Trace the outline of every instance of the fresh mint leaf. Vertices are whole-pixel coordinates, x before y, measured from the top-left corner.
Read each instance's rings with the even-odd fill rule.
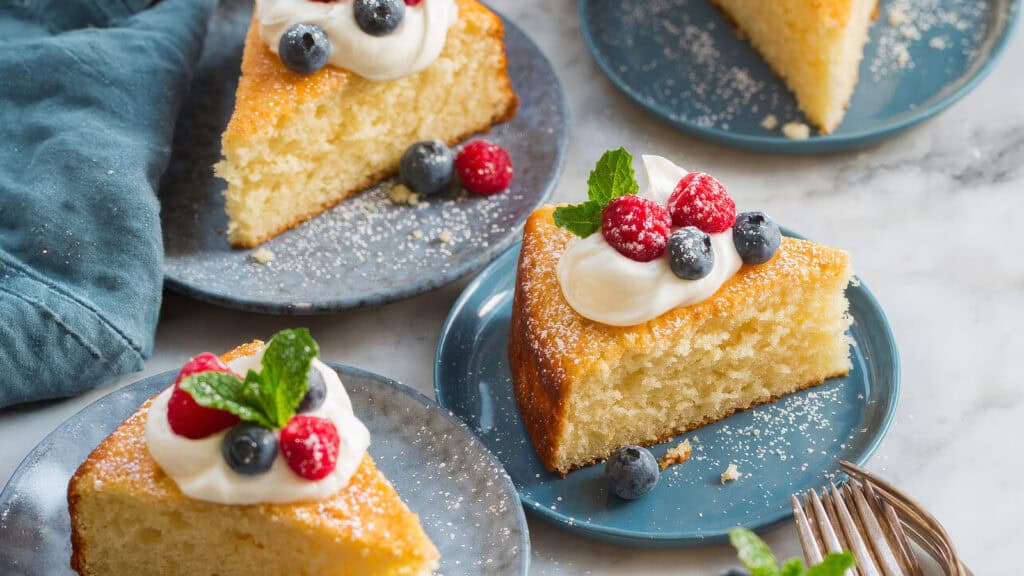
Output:
[[[585,238],[600,230],[603,206],[595,201],[591,200],[580,204],[559,207],[555,209],[553,216],[554,222],[557,226],[565,228],[581,238]]]
[[[580,237],[585,238],[600,230],[602,214],[605,207],[612,199],[619,196],[637,193],[638,187],[632,165],[632,155],[622,147],[605,152],[588,178],[588,202],[556,208],[553,215],[554,223]]]
[[[852,567],[855,563],[854,557],[847,551],[842,553],[832,553],[825,557],[821,563],[811,567],[805,572],[805,576],[843,576],[848,568]]]
[[[180,384],[181,389],[190,394],[195,401],[201,406],[227,411],[246,421],[254,422],[263,426],[273,427],[274,423],[264,411],[262,405],[245,390],[248,384],[233,374],[209,371],[193,374],[183,379]]]
[[[782,565],[780,576],[802,576],[804,573],[804,566],[803,561],[799,558],[791,558]]]
[[[613,198],[624,195],[637,193],[638,187],[635,177],[632,164],[632,156],[624,147],[618,149],[605,152],[595,166],[588,179],[588,196],[590,201],[597,202],[602,208]]]
[[[273,422],[275,427],[284,427],[292,417],[307,391],[307,380],[312,360],[319,354],[318,345],[305,328],[280,331],[272,337],[262,357],[262,370],[258,375],[258,383],[255,390],[269,420]],[[256,383],[256,375],[251,372],[246,379],[247,384],[251,379]]]
[[[729,533],[730,544],[737,550],[739,559],[746,567],[752,576],[779,576],[780,574],[777,561],[767,544],[751,531],[741,528],[733,528]]]

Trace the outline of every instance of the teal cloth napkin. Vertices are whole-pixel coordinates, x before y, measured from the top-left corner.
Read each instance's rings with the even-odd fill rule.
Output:
[[[199,55],[214,0],[0,0],[0,407],[28,401],[73,395],[142,368],[152,348],[161,299],[163,253],[156,188],[169,157],[175,119]]]

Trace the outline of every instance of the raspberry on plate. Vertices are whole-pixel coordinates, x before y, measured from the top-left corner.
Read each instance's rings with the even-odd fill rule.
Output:
[[[663,255],[665,251],[672,222],[668,211],[650,199],[635,195],[624,195],[612,199],[604,209],[602,216],[602,233],[606,241],[619,252],[630,259],[641,262],[649,262]]]
[[[179,387],[181,380],[196,373],[212,371],[226,373],[232,373],[231,369],[212,353],[202,353],[189,360],[182,368],[174,383],[174,389],[168,402],[167,415],[169,425],[175,434],[192,439],[201,439],[230,428],[239,422],[239,418],[228,412],[199,405],[190,394]]]
[[[702,172],[691,172],[680,180],[668,201],[668,207],[674,226],[679,227],[693,226],[708,234],[720,233],[729,230],[735,221],[736,215],[735,203],[728,194],[724,186],[716,179],[710,175]]]
[[[464,186],[471,192],[483,195],[491,195],[508,188],[514,176],[510,155],[504,148],[485,140],[475,140],[465,146],[459,153],[455,161],[455,168]]]
[[[304,415],[297,415],[290,420],[280,433],[279,444],[282,455],[292,471],[301,477],[310,480],[321,480],[335,469],[340,447],[340,437],[334,424],[330,421],[319,417]]]

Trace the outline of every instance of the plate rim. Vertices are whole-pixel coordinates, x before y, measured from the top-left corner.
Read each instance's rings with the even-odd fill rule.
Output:
[[[310,302],[294,302],[286,303],[250,298],[239,298],[213,291],[169,274],[162,261],[161,270],[165,287],[175,292],[218,307],[270,315],[295,316],[315,315],[376,306],[404,300],[433,291],[481,270],[509,247],[517,242],[517,231],[522,229],[527,213],[505,238],[484,248],[479,258],[465,261],[411,287],[404,287],[380,294],[362,294]],[[557,96],[557,110],[563,121],[557,140],[552,176],[545,184],[532,206],[534,210],[550,199],[564,172],[571,124],[566,94],[560,78],[550,60],[540,47],[523,29],[501,12],[488,4],[487,8],[501,19],[507,35],[509,30],[519,35],[538,57],[536,62],[549,71]]]
[[[673,118],[659,107],[645,100],[613,70],[609,62],[601,58],[591,31],[586,12],[589,5],[596,0],[579,0],[577,12],[580,22],[580,31],[592,60],[597,63],[604,76],[610,80],[619,91],[648,113],[676,128],[696,137],[724,146],[782,155],[820,155],[867,147],[890,138],[946,110],[976,88],[992,71],[1000,59],[1013,36],[1020,18],[1022,0],[1004,0],[1006,8],[1002,29],[996,32],[997,36],[986,59],[973,70],[968,70],[969,77],[962,85],[929,106],[913,110],[899,120],[875,129],[837,135],[819,135],[806,140],[793,140],[780,135],[774,136],[745,135],[715,127],[703,127],[694,122]]]
[[[481,450],[500,473],[498,478],[514,504],[516,523],[521,531],[519,573],[524,576],[528,575],[531,561],[531,550],[529,528],[520,496],[510,476],[499,459],[467,425],[450,411],[414,388],[383,375],[343,363],[324,361],[331,368],[340,372],[342,377],[348,374],[373,380],[377,384],[389,387],[424,405],[428,410],[432,410],[464,432],[469,442]],[[160,378],[167,378],[170,382],[176,370],[172,369],[147,376],[113,390],[90,402],[62,421],[36,444],[21,460],[0,492],[0,504],[9,501],[12,496],[8,493],[26,471],[26,465],[35,455],[40,446],[52,439],[69,423],[79,418],[83,412],[114,395],[124,392],[126,388],[138,386]]]
[[[563,530],[589,538],[633,547],[678,548],[698,547],[719,544],[727,541],[727,534],[698,535],[686,532],[648,533],[606,526],[566,516],[523,493],[516,487],[524,508],[545,521]],[[884,346],[892,358],[892,364],[887,373],[891,391],[883,419],[870,440],[853,461],[857,465],[864,465],[877,450],[890,429],[898,406],[901,389],[901,360],[891,325],[883,309],[875,296],[859,277],[855,276],[851,287],[862,292],[870,311],[876,313],[885,338]],[[454,322],[466,307],[470,299],[486,281],[496,276],[506,259],[517,260],[521,241],[507,249],[487,266],[465,288],[452,307],[442,326],[434,358],[434,387],[437,404],[443,409],[451,411],[443,402],[445,397],[442,393],[444,347],[454,330]],[[757,532],[765,532],[792,518],[792,511],[785,510],[757,522],[741,524]],[[807,239],[783,226],[782,231],[786,236]]]

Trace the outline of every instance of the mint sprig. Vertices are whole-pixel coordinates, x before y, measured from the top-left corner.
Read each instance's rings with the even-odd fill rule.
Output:
[[[602,213],[606,205],[615,197],[637,193],[639,187],[636,181],[632,163],[633,156],[625,149],[621,148],[605,152],[588,177],[588,200],[583,203],[555,208],[553,216],[554,222],[557,226],[565,228],[582,239],[600,230]]]
[[[752,576],[843,576],[846,570],[855,564],[853,556],[848,552],[828,554],[822,562],[809,568],[805,568],[802,560],[798,558],[792,558],[786,561],[780,568],[775,557],[766,543],[751,531],[740,528],[735,528],[729,532],[730,543],[736,548],[740,559]]]
[[[202,372],[186,377],[180,384],[181,389],[189,393],[199,405],[227,411],[247,421],[271,428],[283,428],[293,416],[306,393],[308,374],[312,360],[319,355],[319,347],[305,328],[280,331],[272,337],[263,354],[260,371],[249,370],[243,381],[233,374],[214,372]]]

